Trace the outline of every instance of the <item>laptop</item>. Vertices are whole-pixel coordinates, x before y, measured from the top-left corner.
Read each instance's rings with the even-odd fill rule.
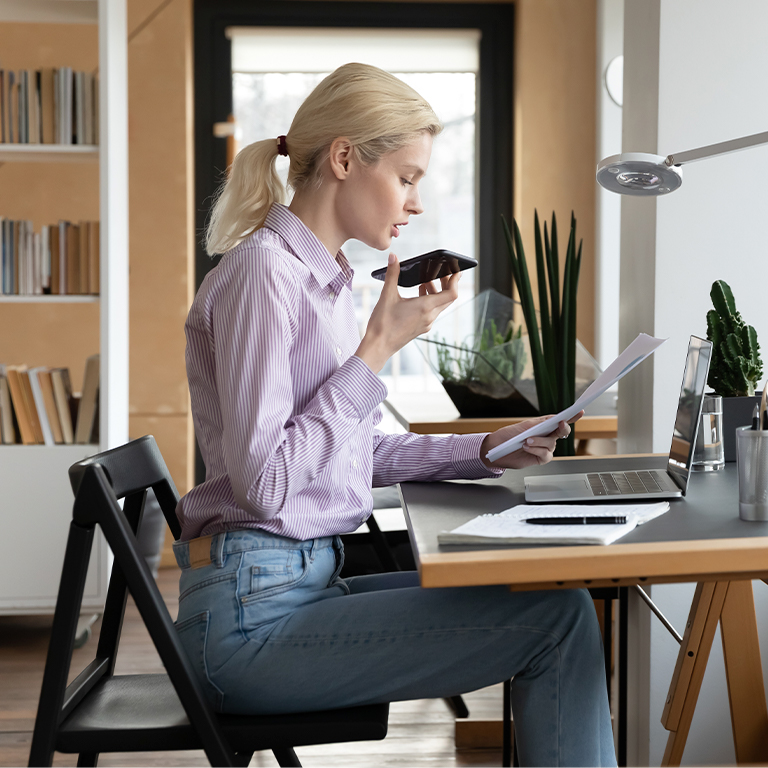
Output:
[[[618,472],[603,472],[525,477],[525,496],[527,502],[606,501],[613,503],[624,500],[677,498],[685,495],[700,421],[705,387],[707,380],[712,350],[712,342],[691,335],[666,469],[653,470],[641,469]]]

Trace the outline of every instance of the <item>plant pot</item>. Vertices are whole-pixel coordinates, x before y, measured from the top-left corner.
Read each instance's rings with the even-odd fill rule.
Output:
[[[740,397],[723,397],[722,400],[724,453],[726,462],[736,462],[736,440],[735,431],[737,427],[751,425],[754,406],[760,404],[762,392],[750,397],[746,396]]]

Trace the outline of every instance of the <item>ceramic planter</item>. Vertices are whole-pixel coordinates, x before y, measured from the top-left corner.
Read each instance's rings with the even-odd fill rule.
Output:
[[[737,427],[751,425],[754,406],[760,404],[761,392],[751,397],[722,397],[723,423],[723,435],[725,462],[731,462],[736,461],[736,442],[735,431]]]

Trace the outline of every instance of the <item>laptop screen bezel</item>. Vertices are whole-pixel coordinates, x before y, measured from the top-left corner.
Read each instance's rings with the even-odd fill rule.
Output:
[[[667,470],[684,495],[687,489],[698,432],[700,426],[704,395],[707,382],[712,353],[712,342],[692,335],[690,338],[681,388],[672,431],[672,442],[675,437],[675,426],[682,402],[688,369],[693,357],[693,351],[698,354],[697,365],[705,364],[705,371],[696,409],[696,416],[691,440],[687,457],[684,466],[672,459],[672,443],[671,441]]]

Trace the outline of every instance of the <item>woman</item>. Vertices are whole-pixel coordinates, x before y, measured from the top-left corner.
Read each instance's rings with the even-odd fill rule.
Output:
[[[402,299],[397,290],[398,260],[391,254],[381,297],[360,341],[350,287],[353,273],[340,247],[353,237],[376,249],[386,249],[412,215],[423,212],[417,186],[427,170],[432,142],[442,127],[428,104],[400,80],[374,67],[350,63],[323,80],[300,107],[287,135],[249,145],[236,157],[230,177],[214,207],[207,235],[208,252],[225,254],[203,282],[187,319],[187,367],[196,432],[207,471],[205,482],[181,499],[178,512],[184,534],[174,550],[181,569],[178,631],[212,702],[221,712],[268,713],[315,710],[382,701],[449,696],[514,678],[512,695],[520,757],[526,765],[615,765],[599,631],[589,594],[579,591],[513,593],[504,587],[422,590],[414,572],[339,579],[343,556],[339,535],[357,529],[372,511],[371,488],[401,481],[493,477],[504,470],[550,461],[557,438],[570,433],[567,423],[493,465],[484,458],[488,450],[531,424],[508,427],[491,434],[440,437],[383,434],[376,429],[386,389],[376,375],[393,353],[422,333],[457,296],[458,274],[420,288],[418,297]],[[295,194],[289,207],[282,205],[283,190],[273,168],[278,153],[290,156],[289,183]]]

